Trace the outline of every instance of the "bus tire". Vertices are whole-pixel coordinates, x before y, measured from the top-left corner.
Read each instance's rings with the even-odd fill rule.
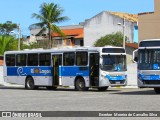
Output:
[[[31,77],[27,77],[26,80],[25,84],[25,88],[28,89],[32,90],[38,87],[35,87],[33,78]]]
[[[154,88],[154,90],[156,94],[160,94],[160,88]]]
[[[87,91],[88,89],[88,87],[85,87],[85,82],[83,78],[79,77],[80,78],[76,79],[75,85],[75,89],[79,91]]]
[[[97,89],[100,91],[106,91],[108,88],[108,86],[104,87],[98,87]]]

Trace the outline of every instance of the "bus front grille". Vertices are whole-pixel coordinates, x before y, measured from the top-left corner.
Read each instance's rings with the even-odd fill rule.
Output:
[[[111,83],[109,84],[124,84],[125,82],[125,80],[116,81],[118,80],[115,81],[113,80],[108,81]]]
[[[145,80],[144,79],[143,84],[160,84],[160,80]]]

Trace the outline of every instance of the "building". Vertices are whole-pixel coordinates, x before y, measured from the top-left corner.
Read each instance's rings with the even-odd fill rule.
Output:
[[[0,66],[3,66],[3,58],[4,60],[3,56],[0,56]]]
[[[138,47],[138,43],[126,43],[125,46],[127,57],[127,63],[132,63],[132,59],[133,61],[132,57],[133,51],[137,49]]]
[[[154,0],[154,12],[150,12],[140,13],[138,14],[138,18],[139,34],[139,42],[140,40],[149,39],[160,39],[160,33],[159,35],[160,27],[160,0]]]
[[[59,34],[55,32],[52,32],[51,35],[52,47],[67,46],[82,46],[84,45],[84,41],[83,40],[84,36],[83,23],[81,23],[78,25],[61,26],[58,27],[62,30],[61,31],[66,35],[63,37]],[[39,28],[32,26],[34,27],[30,28],[30,34],[31,34],[30,38],[23,42],[27,43],[36,42],[37,42],[39,47],[45,48],[49,48],[50,41],[49,40],[48,31],[43,31],[40,35],[39,33],[41,30],[41,28]]]
[[[72,25],[68,26],[64,26],[62,28],[62,26],[60,27],[61,31],[66,35],[63,37],[59,34],[55,32],[54,32],[51,34],[52,38],[53,42],[54,40],[53,45],[54,47],[61,46],[82,46],[84,45],[84,41],[83,37],[84,39],[84,34],[83,25]]]
[[[125,34],[126,37],[127,35],[127,41],[125,41],[130,43],[137,42],[138,42],[138,25],[137,27],[138,16],[133,14],[122,13],[118,12],[112,12],[104,11],[102,12],[87,20],[86,19],[84,23],[81,23],[78,25],[61,26],[59,27],[66,36],[64,37],[63,37],[55,32],[52,32],[51,37],[52,35],[52,47],[63,46],[94,46],[95,41],[99,39],[103,36],[114,33],[119,32],[119,31]],[[30,38],[32,42],[36,41],[41,46],[47,46],[47,44],[50,44],[48,40],[48,36],[47,31],[45,31],[40,35],[38,35],[38,34],[41,29],[33,26],[33,28],[30,28],[31,36]]]
[[[87,46],[93,46],[96,40],[100,39],[103,36],[114,33],[119,32],[119,31],[123,33],[123,29],[124,31],[125,36],[127,36],[127,42],[134,43],[132,42],[138,41],[138,37],[137,32],[138,31],[137,27],[138,15],[132,14],[123,13],[117,12],[112,12],[104,11],[100,13],[91,18],[86,20],[84,23],[84,45]],[[125,23],[125,27],[123,26]]]

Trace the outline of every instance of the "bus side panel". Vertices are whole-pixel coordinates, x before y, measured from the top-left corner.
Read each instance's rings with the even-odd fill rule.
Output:
[[[52,85],[52,67],[7,67],[7,77],[6,81],[7,81],[11,83],[21,84],[25,85],[25,81],[27,76],[31,76],[34,80],[35,85],[45,85],[43,86],[47,85],[50,86],[48,85]]]
[[[85,81],[86,87],[89,87],[89,68],[88,66],[84,67],[79,67],[75,66],[77,67],[64,66],[61,68],[62,72],[60,72],[60,76],[62,77],[62,85],[65,86],[74,86],[75,79],[78,75],[79,76],[83,77]]]
[[[4,64],[3,69],[3,76],[4,82],[7,82],[7,68]]]
[[[8,83],[13,83],[21,85],[24,85],[25,84],[25,80],[26,76],[19,76],[17,73],[17,67],[5,67],[7,68],[3,68],[5,69],[4,76],[4,81]]]
[[[52,86],[52,76],[33,76],[34,82],[35,85],[40,86]]]
[[[17,76],[9,76],[5,77],[5,80],[4,81],[8,83],[11,83],[20,85],[24,85],[25,83],[25,79],[26,77],[25,76],[21,77],[21,80],[17,80]]]

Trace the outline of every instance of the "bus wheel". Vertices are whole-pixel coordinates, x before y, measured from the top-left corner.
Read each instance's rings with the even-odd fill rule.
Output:
[[[154,88],[154,90],[156,94],[160,94],[160,88]]]
[[[87,91],[88,89],[89,88],[85,87],[85,82],[83,78],[78,78],[75,83],[75,89],[79,91]]]
[[[34,85],[34,81],[32,77],[29,77],[26,79],[25,88],[28,89],[32,90],[36,88]]]
[[[107,87],[98,87],[97,89],[100,91],[106,91],[108,89],[108,85]]]

